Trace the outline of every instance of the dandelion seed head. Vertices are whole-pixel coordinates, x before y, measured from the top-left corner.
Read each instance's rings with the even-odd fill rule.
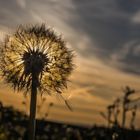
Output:
[[[1,54],[0,58],[1,64],[0,62],[1,73],[7,83],[10,83],[14,88],[14,89],[27,91],[31,89],[32,80],[32,76],[33,74],[37,76],[37,85],[38,91],[39,89],[41,93],[48,92],[46,93],[50,94],[53,92],[61,93],[62,89],[67,86],[68,75],[69,76],[73,69],[73,53],[66,47],[66,43],[62,40],[60,36],[56,35],[56,34],[52,29],[48,28],[43,24],[41,26],[37,25],[33,26],[19,26],[19,27],[15,33],[6,37],[4,42],[2,43],[1,44],[0,52]]]

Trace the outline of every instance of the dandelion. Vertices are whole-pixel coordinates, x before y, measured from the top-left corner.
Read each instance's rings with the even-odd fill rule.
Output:
[[[67,87],[67,83],[68,77],[71,73],[73,69],[73,53],[67,48],[65,43],[60,36],[56,35],[56,34],[52,29],[48,28],[43,24],[41,26],[37,25],[33,26],[20,26],[14,34],[6,37],[4,42],[1,44],[0,53],[0,58],[1,64],[0,62],[1,73],[3,77],[6,82],[11,84],[14,89],[20,91],[31,92],[30,113],[30,140],[33,140],[35,136],[35,124],[36,104],[36,96],[38,92],[43,93],[47,93],[50,95],[53,93],[61,94],[63,89]]]

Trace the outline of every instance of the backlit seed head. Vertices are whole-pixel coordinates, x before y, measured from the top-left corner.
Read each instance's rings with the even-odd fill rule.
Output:
[[[53,92],[61,93],[62,89],[67,85],[68,76],[69,76],[73,69],[73,53],[67,48],[65,43],[61,38],[60,36],[56,35],[54,31],[52,29],[48,28],[43,24],[41,26],[37,25],[33,26],[20,26],[14,34],[6,37],[4,42],[2,44],[1,42],[0,53],[0,63],[1,73],[7,83],[10,83],[14,88],[14,89],[27,91],[31,89],[32,79],[32,75],[36,75],[37,79],[36,84],[38,89],[41,93],[48,92],[46,93],[50,94]]]

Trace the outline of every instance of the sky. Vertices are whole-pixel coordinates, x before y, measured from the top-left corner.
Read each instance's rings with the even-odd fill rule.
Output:
[[[47,107],[50,102],[54,102],[54,106],[51,108],[50,113],[47,119],[50,120],[59,121],[90,126],[96,123],[102,125],[107,123],[99,114],[100,111],[106,111],[106,106],[112,103],[117,98],[123,96],[122,88],[128,85],[138,91],[140,90],[140,65],[139,61],[140,57],[140,0],[105,0],[95,0],[93,1],[79,0],[9,0],[0,0],[0,40],[3,40],[3,37],[7,34],[12,34],[20,24],[26,25],[27,24],[39,24],[44,23],[48,26],[51,27],[61,34],[67,42],[67,46],[73,49],[76,56],[74,60],[75,69],[70,78],[68,90],[65,90],[63,95],[69,102],[74,112],[69,111],[64,104],[63,100],[58,96],[46,97],[46,102],[42,109],[42,114],[45,112]],[[1,82],[0,89],[0,100],[6,105],[13,105],[15,108],[23,110],[25,109],[21,102],[25,100],[22,93],[13,93],[13,90],[12,90]],[[140,128],[140,123],[137,116],[136,123],[137,128]],[[39,105],[41,101],[39,96],[38,101]],[[127,117],[130,118],[130,113]],[[140,95],[138,92],[136,96]],[[140,116],[138,111],[138,116]]]

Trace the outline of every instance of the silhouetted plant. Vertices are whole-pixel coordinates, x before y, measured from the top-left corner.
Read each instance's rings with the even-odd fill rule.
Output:
[[[115,105],[114,104],[112,105],[107,106],[107,109],[108,113],[107,111],[108,116],[107,114],[108,118],[107,116],[108,120],[107,118],[108,124],[108,128],[110,128],[110,124],[114,122],[111,120],[112,115],[114,111]]]
[[[120,107],[120,99],[118,97],[114,102],[114,107],[115,105],[114,112],[114,125],[117,127],[119,127],[118,117],[120,112],[119,105]]]
[[[6,37],[4,42],[1,45],[0,63],[1,73],[4,78],[6,82],[11,84],[15,90],[23,90],[26,92],[31,91],[30,113],[29,134],[29,140],[34,140],[35,134],[35,123],[36,105],[37,93],[39,90],[41,94],[45,92],[49,94],[54,93],[61,94],[63,88],[67,87],[67,81],[68,77],[73,69],[72,58],[73,60],[73,53],[66,47],[65,43],[60,36],[56,35],[54,31],[50,28],[46,28],[44,24],[40,26],[36,25],[37,26],[20,26],[14,34]]]
[[[112,110],[109,109],[109,110],[107,110],[107,114],[104,113],[104,112],[100,112],[100,115],[107,121],[107,126],[108,126],[108,128],[110,128],[111,124],[114,124],[114,121],[111,119],[111,116],[112,116]],[[108,109],[108,108],[107,108]]]
[[[55,105],[54,104],[53,102],[50,102],[48,106],[47,111],[45,114],[45,117],[49,117],[48,116],[50,112],[50,108]]]
[[[134,123],[136,116],[137,106],[136,104],[133,108],[131,114],[132,112],[132,117],[130,123],[130,127],[133,131],[135,128]]]
[[[1,101],[0,103],[0,125],[1,123],[3,120],[2,121],[3,117],[2,114],[3,116],[3,106]]]
[[[128,105],[130,102],[129,96],[135,93],[135,90],[130,88],[129,86],[126,86],[124,90],[123,89],[124,94],[125,94],[123,98],[123,102],[122,109],[123,109],[122,116],[122,128],[126,127],[125,126],[126,117],[126,113],[128,110]]]
[[[106,115],[102,112],[100,112],[100,115],[106,120],[108,124],[108,127],[109,129],[112,123],[112,126],[114,126],[118,127],[119,126],[118,117],[118,116],[120,112],[119,106],[120,102],[120,100],[118,97],[113,103],[113,104],[107,106],[107,115]]]

